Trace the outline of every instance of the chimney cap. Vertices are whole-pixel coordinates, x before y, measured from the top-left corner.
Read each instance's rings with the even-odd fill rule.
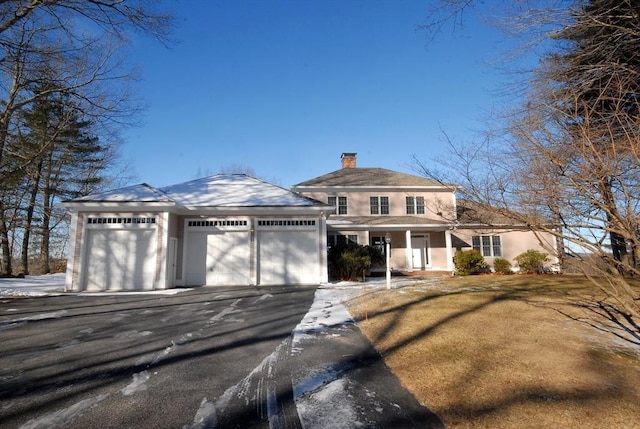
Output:
[[[352,153],[344,152],[343,154],[342,152],[341,158],[350,157],[356,157],[357,153]]]

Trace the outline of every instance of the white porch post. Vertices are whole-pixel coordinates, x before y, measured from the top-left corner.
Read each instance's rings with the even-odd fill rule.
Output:
[[[447,259],[447,270],[452,272],[452,274],[454,270],[453,257],[452,240],[451,236],[452,232],[449,228],[445,232],[446,253]]]
[[[408,271],[413,271],[414,267],[413,266],[413,257],[411,238],[411,230],[407,230],[405,233],[406,245],[406,266]]]

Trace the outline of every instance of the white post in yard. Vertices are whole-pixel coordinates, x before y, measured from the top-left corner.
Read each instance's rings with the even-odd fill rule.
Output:
[[[386,233],[385,238],[385,243],[386,265],[386,279],[387,289],[390,289],[391,287],[390,283],[391,279],[390,262],[390,251],[391,235],[390,233]]]

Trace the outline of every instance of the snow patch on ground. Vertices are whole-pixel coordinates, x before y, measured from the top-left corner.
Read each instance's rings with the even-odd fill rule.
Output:
[[[146,383],[150,377],[149,373],[147,371],[143,371],[139,373],[133,374],[132,378],[133,378],[132,382],[124,388],[121,391],[124,396],[128,396],[139,391],[142,391],[147,389]]]
[[[0,278],[0,297],[9,296],[44,296],[64,292],[65,273],[54,274],[38,276],[25,276],[25,278]]]
[[[349,385],[351,382],[347,379],[341,378],[324,385],[322,389],[310,392],[304,396],[295,398],[296,406],[304,428],[346,429],[364,427],[364,423],[360,422],[358,417],[358,413],[349,395]]]

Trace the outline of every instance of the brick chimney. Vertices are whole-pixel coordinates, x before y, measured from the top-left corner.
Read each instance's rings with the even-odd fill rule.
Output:
[[[341,157],[342,163],[342,167],[343,169],[348,168],[356,168],[356,159],[357,153],[342,153]]]

